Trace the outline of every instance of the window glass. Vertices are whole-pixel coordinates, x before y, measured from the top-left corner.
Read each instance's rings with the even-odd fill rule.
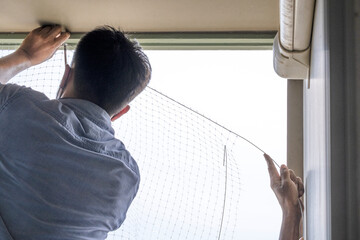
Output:
[[[272,51],[160,51],[146,51],[152,65],[153,71],[152,79],[147,89],[130,104],[131,110],[113,125],[117,137],[122,140],[137,161],[141,172],[141,185],[137,196],[130,207],[125,222],[119,230],[109,234],[109,239],[278,239],[281,219],[281,210],[270,187],[266,164],[259,149],[250,144],[247,139],[272,156],[279,164],[286,162],[286,80],[278,78],[272,68]],[[64,70],[63,50],[59,50],[53,58],[16,76],[11,82],[28,86],[45,93],[49,98],[54,98]],[[0,57],[8,54],[11,50],[1,50]],[[71,60],[73,52],[68,50],[68,59]]]

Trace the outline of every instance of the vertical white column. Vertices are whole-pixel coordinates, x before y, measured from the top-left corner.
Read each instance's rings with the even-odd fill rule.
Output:
[[[329,83],[327,63],[326,35],[325,8],[325,0],[318,0],[316,3],[313,30],[311,52],[310,81],[304,79],[304,178],[306,191],[305,198],[305,232],[307,240],[324,240],[331,239],[331,230],[330,219],[331,215],[330,208],[331,201],[330,182],[330,138]]]

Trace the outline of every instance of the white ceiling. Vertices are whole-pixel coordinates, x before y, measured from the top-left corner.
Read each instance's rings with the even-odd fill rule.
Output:
[[[106,24],[119,27],[128,32],[185,32],[241,31],[277,31],[279,23],[279,13],[278,0],[32,0],[1,0],[0,17],[0,32],[27,32],[43,23],[56,23],[64,25],[72,32],[86,32],[97,26]]]

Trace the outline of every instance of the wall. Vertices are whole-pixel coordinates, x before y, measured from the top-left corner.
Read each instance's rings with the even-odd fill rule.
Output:
[[[287,83],[287,163],[288,167],[295,171],[296,175],[303,179],[303,151],[304,153],[303,144],[304,140],[303,139],[303,80],[291,80],[289,79]]]
[[[331,140],[331,239],[359,239],[360,236],[359,229],[360,224],[359,197],[360,186],[359,181],[359,149],[360,105],[359,101],[360,91],[359,76],[356,75],[356,69],[359,69],[359,37],[355,37],[359,30],[358,27],[359,17],[358,0],[339,1],[337,0],[329,0],[327,9],[328,33],[327,35],[329,52],[328,63],[330,86],[330,113],[331,122],[330,126]]]
[[[360,141],[360,129],[359,124],[356,129],[357,140],[356,143],[356,150],[357,148],[356,157],[357,161],[356,172],[357,179],[354,181],[357,197],[357,202],[353,203],[358,207],[354,211],[357,216],[354,226],[357,230],[357,238],[360,238],[360,230],[359,226],[360,222],[360,192],[359,188],[360,184],[360,168],[359,163],[360,153],[360,149],[359,145]],[[356,88],[359,93],[360,91],[360,86],[359,82],[360,78],[360,42],[356,40],[355,45],[355,55],[356,53],[355,65],[356,71],[355,80],[357,84]],[[360,1],[355,1],[354,10],[358,13],[355,17],[354,23],[355,35],[355,39],[360,39]],[[355,110],[357,113],[357,122],[360,123],[360,97],[358,94],[356,98],[357,106]]]
[[[360,120],[359,43],[359,3],[355,0],[342,1],[334,0],[318,0],[316,5],[312,44],[310,82],[304,82],[304,175],[306,190],[306,233],[307,239],[335,239],[359,239],[360,235],[359,225],[360,207],[359,152]]]
[[[304,225],[307,240],[316,239],[316,240],[329,239],[329,212],[330,202],[328,197],[330,193],[329,188],[329,136],[328,132],[329,124],[329,109],[327,104],[329,97],[329,83],[327,78],[326,57],[327,52],[325,42],[325,31],[324,0],[316,1],[314,21],[312,43],[310,77],[310,81],[304,80],[304,179],[306,190],[305,202],[306,206],[306,220]]]

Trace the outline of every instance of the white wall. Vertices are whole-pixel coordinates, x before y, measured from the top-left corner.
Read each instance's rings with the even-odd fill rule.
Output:
[[[359,66],[360,62],[359,55],[359,4],[357,0],[340,1],[336,0],[317,0],[316,5],[312,44],[310,86],[305,81],[304,88],[304,175],[306,190],[306,235],[309,240],[314,239],[318,240],[325,239],[360,239],[360,173],[359,169],[360,145],[360,97]]]
[[[306,231],[306,239],[317,239],[315,240],[329,239],[329,230],[327,222],[329,218],[329,197],[329,177],[328,173],[329,159],[329,144],[328,140],[329,114],[329,110],[327,106],[329,95],[329,84],[326,75],[325,23],[324,18],[324,0],[316,1],[314,21],[311,58],[310,81],[304,81],[304,178],[306,190],[305,203],[306,201],[306,222],[304,226]]]

